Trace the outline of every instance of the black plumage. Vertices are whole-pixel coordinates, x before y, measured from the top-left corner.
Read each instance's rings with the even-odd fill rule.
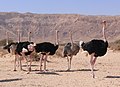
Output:
[[[35,49],[35,50],[38,54],[40,52],[45,55],[47,54],[45,53],[49,53],[49,55],[54,55],[59,46],[60,45],[55,45],[49,42],[42,42],[44,43],[40,43],[36,44]]]
[[[82,44],[82,48],[85,52],[86,51],[91,55],[92,53],[96,53],[93,55],[96,57],[100,56],[104,56],[106,54],[108,45],[108,41],[103,42],[105,41],[102,40],[99,40],[95,39],[93,40],[92,40],[88,42]]]
[[[15,52],[21,56],[23,55],[21,53],[23,48],[27,49],[28,51],[29,52],[25,52],[25,54],[26,56],[31,54],[32,52],[33,51],[29,51],[28,46],[28,45],[33,44],[35,43],[26,41],[24,42],[19,42],[15,51],[17,51]]]
[[[18,42],[20,43],[16,42],[13,42],[3,47],[3,49],[7,49],[10,54],[10,49],[11,49],[15,49],[15,54],[19,54],[21,56],[23,55],[21,53],[23,48],[27,49],[28,50],[28,52],[25,53],[26,57],[28,54],[29,56],[32,51],[30,51],[29,52],[28,46],[28,45],[33,44],[35,43],[26,41],[24,42]],[[14,45],[14,48],[13,47]]]

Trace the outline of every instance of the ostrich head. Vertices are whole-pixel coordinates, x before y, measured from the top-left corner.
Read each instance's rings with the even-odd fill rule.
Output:
[[[106,20],[103,20],[102,23],[106,23]]]
[[[102,22],[104,30],[106,27],[106,21],[104,20]]]
[[[34,47],[37,45],[35,43],[31,42],[28,46],[28,50],[30,51],[34,51]]]

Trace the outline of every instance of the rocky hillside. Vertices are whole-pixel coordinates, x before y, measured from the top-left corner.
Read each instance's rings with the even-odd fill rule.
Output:
[[[18,39],[17,31],[20,29],[21,35],[21,41],[27,40],[28,32],[29,31],[33,32],[32,33],[32,41],[38,42],[43,41],[50,41],[54,42],[55,40],[55,29],[59,30],[60,31],[59,36],[59,41],[62,42],[60,43],[69,41],[69,37],[68,32],[69,31],[71,30],[73,33],[73,37],[74,41],[84,40],[85,41],[90,40],[94,38],[98,38],[102,39],[102,26],[101,22],[102,20],[106,20],[107,22],[107,27],[106,34],[109,41],[114,41],[120,38],[120,16],[94,16],[75,14],[41,14],[23,13],[15,13],[11,12],[9,13],[5,12],[1,12],[0,15],[0,35],[1,35],[0,39],[5,39],[6,37],[6,30],[8,33],[9,38],[14,40],[17,41]]]

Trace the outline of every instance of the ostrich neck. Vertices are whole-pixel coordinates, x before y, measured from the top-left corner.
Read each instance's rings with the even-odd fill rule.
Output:
[[[28,32],[28,41],[31,41],[31,32]]]
[[[20,30],[18,30],[18,44],[20,41],[21,37]]]
[[[58,42],[58,31],[56,31],[56,38],[55,45],[56,45],[60,44]]]
[[[70,38],[72,46],[73,46],[73,43],[72,34],[70,34]]]
[[[103,26],[103,31],[102,29],[103,35],[103,37],[104,41],[108,41],[106,39],[105,28],[105,26]]]

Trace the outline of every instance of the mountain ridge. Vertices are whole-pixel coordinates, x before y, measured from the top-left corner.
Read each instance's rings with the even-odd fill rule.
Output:
[[[0,39],[5,39],[6,37],[6,30],[8,33],[8,37],[16,41],[18,40],[18,29],[20,29],[21,35],[21,41],[28,40],[28,31],[32,32],[31,38],[32,36],[32,41],[38,42],[47,41],[55,42],[55,31],[56,29],[60,31],[59,36],[59,40],[61,43],[70,41],[68,33],[70,31],[72,31],[73,35],[73,40],[76,41],[81,41],[79,40],[87,41],[93,39],[102,39],[102,23],[101,25],[102,20],[106,20],[107,21],[107,25],[106,34],[108,41],[111,42],[116,40],[120,38],[120,28],[119,30],[120,24],[120,16],[95,16],[89,15],[71,14],[42,14],[26,13],[8,12],[0,12],[0,35],[1,35]]]

